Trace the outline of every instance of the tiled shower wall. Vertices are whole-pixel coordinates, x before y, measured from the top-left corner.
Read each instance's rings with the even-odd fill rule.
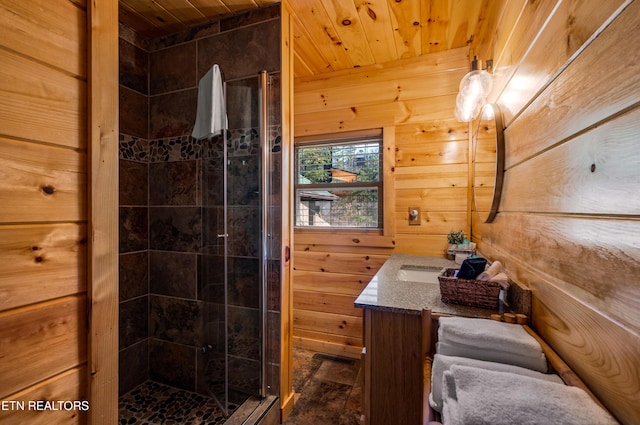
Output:
[[[149,378],[181,388],[206,392],[206,368],[211,358],[201,349],[223,350],[219,300],[222,288],[218,283],[222,264],[217,252],[203,249],[212,241],[211,233],[222,233],[218,227],[221,206],[212,201],[211,177],[222,165],[203,154],[212,148],[189,137],[195,119],[198,80],[215,62],[220,65],[226,80],[257,80],[257,72],[264,69],[275,75],[270,101],[271,142],[273,147],[272,179],[279,181],[279,99],[280,36],[279,7],[270,7],[211,23],[161,39],[144,40],[121,26],[121,134],[120,185],[121,189],[120,226],[120,391],[124,392]],[[247,126],[237,108],[230,104],[230,179],[247,179],[230,199],[230,217],[234,233],[242,236],[231,241],[229,329],[230,374],[239,390],[254,385],[259,371],[258,268],[255,220],[259,213],[259,196],[255,194],[256,178],[247,178],[249,169],[257,168],[257,121]],[[269,288],[269,366],[271,391],[277,395],[279,347],[279,259],[270,261]],[[279,198],[276,192],[270,199],[279,220]],[[279,246],[273,246],[273,253],[279,253]],[[277,229],[274,240],[279,239],[279,225]]]
[[[120,301],[119,316],[119,360],[120,364],[119,383],[119,390],[121,394],[147,380],[149,375],[148,358],[149,275],[148,202],[148,47],[143,39],[121,25],[119,45],[120,67],[120,79],[119,102],[120,107],[119,194],[119,297]]]

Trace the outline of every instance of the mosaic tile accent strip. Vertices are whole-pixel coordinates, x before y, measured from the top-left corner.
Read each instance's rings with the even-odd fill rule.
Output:
[[[229,130],[227,145],[228,155],[230,157],[251,156],[258,155],[260,151],[260,140],[258,128],[245,128],[243,129],[235,129]],[[222,136],[218,135],[208,140],[203,140],[202,152],[205,159],[216,159],[221,160],[222,156]],[[269,139],[272,152],[281,152],[281,126],[271,126],[269,129]]]
[[[226,421],[221,410],[212,398],[187,391],[178,389],[151,381],[147,381],[119,398],[119,424],[123,425],[130,424],[151,425],[160,424],[166,425],[183,424],[218,425],[222,424]],[[231,410],[237,409],[236,405],[231,405]]]
[[[149,142],[149,162],[160,162],[201,159],[202,141],[194,139],[190,136],[175,137],[162,139],[154,139]]]
[[[282,148],[281,143],[281,126],[270,126],[269,129],[269,139],[271,143],[271,151],[274,152],[280,152]]]
[[[142,138],[123,134],[119,134],[119,158],[143,162],[148,162],[149,152],[149,144],[147,140]]]
[[[229,130],[229,134],[227,143],[228,157],[257,155],[260,151],[260,143],[259,130],[256,128],[247,128],[243,129],[235,129]]]

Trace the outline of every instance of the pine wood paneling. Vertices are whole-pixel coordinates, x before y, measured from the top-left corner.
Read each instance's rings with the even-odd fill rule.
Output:
[[[305,348],[305,346],[310,347],[329,345],[331,351],[317,350],[325,353],[336,354],[343,352],[350,353],[355,353],[359,357],[362,350],[362,337],[354,337],[343,335],[331,334],[324,332],[317,332],[300,328],[296,328],[294,332],[294,337],[298,346]]]
[[[587,385],[603,404],[625,423],[633,424],[638,416],[637,395],[640,391],[640,383],[633,371],[638,369],[638,363],[640,340],[637,333],[630,331],[599,315],[574,299],[561,292],[555,291],[552,286],[547,286],[544,293],[534,299],[533,314],[541,331],[541,336],[552,345],[560,348],[558,352],[578,375],[582,377]]]
[[[320,75],[296,78],[295,96],[297,105],[300,98],[306,96],[310,93],[342,87],[355,86],[372,83],[379,83],[383,84],[390,80],[399,79],[410,79],[420,75],[424,76],[444,72],[448,70],[457,71],[468,68],[467,49],[459,48],[413,58],[404,59],[386,63],[380,63],[373,66],[342,70],[333,72],[328,75]]]
[[[440,257],[444,256],[448,246],[446,236],[441,234],[436,235],[426,234],[409,233],[405,234],[397,234],[397,241],[398,247],[395,252],[403,254],[431,256]],[[451,229],[465,229],[466,227],[459,226],[457,224],[452,223]]]
[[[579,51],[587,40],[595,33],[599,26],[615,12],[625,0],[615,0],[604,3],[593,0],[578,2],[560,2],[556,0],[534,3],[528,2],[518,25],[513,32],[515,36],[510,39],[495,65],[510,71],[496,74],[496,87],[504,87],[500,98],[510,100],[501,102],[506,125],[524,107],[526,102],[547,83],[547,77],[556,73],[575,52]],[[553,14],[542,30],[542,24],[556,6]],[[537,35],[539,39],[529,48]]]
[[[466,211],[467,201],[466,195],[467,191],[467,187],[451,187],[449,188],[399,189],[396,192],[396,212],[406,211],[410,206],[417,206],[421,208],[423,212],[457,212]],[[402,181],[397,182],[402,186]]]
[[[294,270],[302,270],[331,273],[346,273],[369,276],[373,276],[388,257],[380,255],[352,254],[342,253],[335,255],[329,252],[318,253],[296,251]]]
[[[505,265],[512,279],[528,283],[533,292],[533,313],[534,325],[538,332],[570,366],[614,415],[625,424],[634,424],[638,414],[637,395],[640,391],[640,382],[634,371],[638,369],[638,360],[640,356],[640,339],[636,330],[613,321],[605,309],[600,309],[595,303],[603,304],[598,297],[573,287],[571,283],[564,280],[564,276],[552,269],[532,267],[529,260],[539,255],[545,256],[537,262],[554,260],[543,250],[533,253],[516,249],[501,242],[502,235],[511,230],[501,227],[514,219],[513,215],[502,216],[498,215],[495,222],[489,225],[473,222],[482,243],[482,252],[491,258],[500,259]],[[604,229],[598,228],[599,233],[589,232],[594,242],[589,252],[575,243],[573,256],[567,260],[568,254],[563,252],[564,263],[560,260],[554,262],[563,266],[574,263],[572,274],[580,264],[584,265],[593,264],[601,266],[600,275],[607,275],[607,280],[616,275],[617,266],[621,266],[628,270],[638,270],[638,266],[625,264],[626,259],[639,257],[632,252],[628,254],[624,251],[629,245],[610,249],[610,258],[617,254],[619,258],[612,263],[602,263],[598,238]],[[636,280],[620,280],[628,288],[617,292],[625,292],[634,298],[627,303],[634,305],[634,310],[626,312],[637,316],[637,289]],[[588,278],[593,289],[597,289],[600,282],[596,279],[590,279],[589,275],[594,269],[590,268],[588,272],[583,268],[578,279]],[[576,233],[581,233],[583,223],[575,223]],[[556,226],[563,227],[562,218],[555,218]],[[615,226],[611,225],[604,232],[610,231]],[[528,216],[521,220],[531,220]]]
[[[15,141],[0,137],[0,222],[8,223],[23,221],[26,216],[32,221],[73,221],[86,220],[87,216],[85,196],[86,190],[86,154],[71,150]]]
[[[0,49],[0,119],[3,135],[16,138],[27,139],[77,148],[85,148],[84,139],[86,132],[86,83],[80,80],[59,72],[52,72],[52,68]]]
[[[0,184],[0,364],[0,398],[4,400],[88,400],[87,347],[87,244],[88,240],[87,163],[88,35],[89,26],[85,1],[39,2],[20,2],[13,0],[0,0],[0,23],[3,29],[0,39]],[[9,424],[24,423],[86,423],[87,416],[76,411],[27,411],[1,412],[0,422]],[[99,409],[99,403],[90,406]]]
[[[312,0],[297,0],[289,2],[291,7],[296,16],[304,16],[311,17],[303,26],[300,30],[305,32],[309,35],[306,40],[312,42],[311,46],[321,53],[327,65],[333,69],[340,69],[344,67],[350,68],[354,65],[350,57],[342,46],[337,33],[334,27],[333,23],[322,4],[318,4]]]
[[[353,295],[335,294],[317,291],[294,290],[293,296],[295,309],[304,310],[318,311],[322,312],[360,317],[362,316],[362,310],[353,306],[357,296]]]
[[[331,0],[322,3],[330,21],[334,22],[334,26],[337,34],[341,41],[340,46],[344,48],[354,66],[360,66],[369,65],[374,63],[374,57],[368,43],[362,43],[362,36],[365,32],[354,3],[337,0]]]
[[[11,395],[6,399],[23,402],[28,406],[29,401],[41,400],[58,401],[87,401],[86,385],[87,379],[86,366],[82,365],[64,372],[31,387],[26,390]],[[42,410],[21,410],[13,409],[9,415],[5,412],[0,412],[0,424],[7,425],[13,424],[46,425],[54,424],[59,425],[81,424],[86,423],[87,411],[75,410],[64,411]]]
[[[396,48],[399,58],[414,57],[422,54],[421,33],[419,24],[421,16],[420,12],[422,6],[420,2],[399,2],[395,1],[388,1],[393,26],[395,30],[393,33],[396,43]]]
[[[87,74],[86,53],[86,40],[84,33],[86,26],[86,12],[80,8],[67,1],[55,2],[29,2],[18,0],[9,0],[0,5],[0,25],[3,29],[0,33],[0,44],[12,50],[23,54],[39,61],[64,70],[73,75],[85,78]],[[29,37],[15,36],[16,33],[28,33]],[[33,31],[34,26],[38,26],[38,31]]]
[[[86,291],[86,267],[87,263],[86,238],[86,225],[64,224],[46,225],[28,225],[0,226],[0,291],[1,309],[8,309]]]
[[[89,341],[88,368],[90,376],[89,395],[92,405],[89,415],[89,423],[111,424],[116,422],[118,417],[118,220],[118,157],[119,149],[118,126],[118,77],[118,5],[116,1],[90,2],[89,15],[91,19],[90,46],[90,70],[89,83],[91,90],[91,101],[88,113],[89,128],[87,135],[89,140],[90,182],[89,202],[91,206],[89,221],[90,227],[88,297],[90,307],[88,337]]]
[[[497,101],[506,111],[508,126],[505,133],[507,168],[499,212],[493,224],[482,223],[473,215],[473,237],[482,253],[505,264],[511,278],[531,287],[533,296],[533,324],[536,330],[573,369],[611,412],[624,424],[635,424],[640,414],[637,395],[640,391],[640,342],[639,287],[640,253],[635,235],[640,232],[640,181],[637,174],[640,154],[636,141],[640,86],[637,48],[633,47],[640,23],[640,2],[626,2],[625,8],[618,9],[622,2],[601,3],[589,2],[528,2],[521,14],[507,5],[503,16],[519,16],[512,35],[497,45],[496,57],[504,58],[495,68]],[[537,21],[547,23],[537,31],[525,31],[536,12],[535,6],[539,6]],[[516,91],[516,86],[529,78],[530,85],[520,85],[524,90]]]
[[[353,346],[347,338],[340,338],[335,341],[327,340],[332,338],[330,336],[327,338],[327,334],[310,332],[296,329],[295,333],[301,336],[294,335],[294,340],[295,346],[312,351],[320,352],[343,357],[358,359],[361,357],[362,343],[360,338]]]
[[[281,99],[282,165],[281,192],[281,235],[282,239],[280,247],[281,268],[280,313],[280,379],[279,384],[280,406],[280,420],[284,421],[293,408],[294,403],[293,376],[293,304],[292,296],[293,292],[291,251],[293,251],[293,210],[294,206],[289,200],[293,198],[293,176],[292,167],[294,163],[293,118],[293,98],[294,36],[293,19],[289,2],[284,0],[281,7]]]
[[[371,279],[367,276],[337,273],[332,273],[331,278],[327,280],[327,274],[322,272],[295,271],[293,275],[294,286],[294,290],[307,291],[320,291],[332,294],[338,294],[351,295],[355,299],[366,286]]]
[[[14,310],[0,312],[0,356],[3,360],[0,364],[0,376],[2,376],[2,400],[8,395],[76,366],[86,360],[86,319],[86,297],[78,295],[59,299]],[[18,365],[28,365],[28,367],[18,367]]]
[[[369,104],[360,104],[355,98],[351,107],[296,115],[295,132],[298,136],[330,133],[334,133],[392,126],[407,123],[419,123],[447,119],[451,116],[451,111],[455,106],[456,94],[449,94],[426,99],[419,99],[403,101],[391,101],[386,103],[373,105]]]
[[[354,99],[362,99],[361,105],[387,103],[451,94],[450,93],[458,91],[459,81],[467,71],[466,67],[462,67],[458,70],[449,70],[439,73],[431,74],[429,79],[425,79],[423,75],[415,74],[403,79],[397,74],[394,79],[383,81],[376,81],[369,78],[355,81],[348,85],[342,86],[333,86],[311,91],[296,93],[296,111],[301,114],[338,109],[349,108],[353,105]]]
[[[397,211],[395,215],[396,219],[396,230],[398,234],[431,235],[447,235],[451,230],[464,229],[467,225],[467,212],[436,211],[434,212],[422,210],[420,226],[408,225],[408,208]],[[419,206],[418,203],[413,206]],[[444,241],[447,238],[442,237]]]
[[[490,228],[478,225],[478,235],[483,242],[508,247],[516,258],[526,253],[527,264],[542,275],[555,277],[554,284],[575,297],[594,306],[598,311],[635,329],[640,328],[640,312],[636,307],[640,302],[640,293],[637,286],[637,272],[640,268],[640,249],[632,235],[638,226],[637,220],[613,219],[602,219],[594,217],[570,217],[526,214],[505,214],[500,222]],[[601,268],[593,265],[606,265]]]
[[[380,235],[378,231],[363,232],[349,231],[334,231],[297,229],[295,235],[293,284],[294,320],[294,342],[296,346],[332,354],[358,357],[362,346],[362,310],[354,307],[355,299],[388,257],[395,243],[392,237]]]
[[[341,315],[328,313],[303,310],[294,310],[294,329],[300,329],[318,332],[322,334],[332,334],[360,338],[362,337],[362,318],[348,315]]]
[[[366,66],[360,68],[296,80],[296,120],[295,134],[299,136],[376,128],[410,123],[421,124],[451,118],[451,111],[455,104],[459,81],[467,69],[466,49],[457,49],[452,51],[425,55],[415,58],[379,65]]]
[[[357,9],[364,32],[367,36],[367,42],[375,60],[375,63],[383,63],[397,59],[398,55],[394,40],[390,37],[374,37],[375,34],[382,34],[390,28],[392,28],[392,23],[390,13],[385,0],[370,0],[366,2],[357,2]]]
[[[640,37],[640,28],[637,24],[636,16],[640,16],[640,3],[634,1],[620,17],[612,22],[609,28],[594,40],[549,86],[518,119],[508,127],[505,134],[507,139],[522,141],[518,143],[506,143],[506,169],[534,154],[548,148],[574,134],[597,123],[605,118],[637,103],[640,90],[640,75],[634,66],[614,66],[610,64],[620,64],[620,58],[624,57],[627,64],[640,63],[640,52],[635,46],[634,40]],[[529,125],[534,122],[547,122],[547,125]]]
[[[468,147],[468,140],[460,141],[444,141],[440,142],[436,141],[427,143],[403,143],[396,150],[396,167],[408,167],[428,165],[437,165],[463,163],[467,163]]]
[[[354,253],[358,251],[357,248],[393,248],[394,243],[392,237],[380,236],[377,231],[371,232],[354,232],[336,231],[334,232],[325,230],[317,231],[306,231],[301,229],[296,232],[296,251],[301,246],[307,244],[317,244],[326,247],[330,246],[330,250],[337,246],[340,247],[349,247]]]
[[[556,212],[607,215],[627,214],[638,217],[640,210],[640,192],[629,191],[629,187],[640,187],[640,147],[637,136],[640,131],[640,110],[636,109],[580,135],[550,151],[544,152],[528,161],[510,169],[503,189],[504,197],[500,208],[505,211],[532,211],[550,213]]]

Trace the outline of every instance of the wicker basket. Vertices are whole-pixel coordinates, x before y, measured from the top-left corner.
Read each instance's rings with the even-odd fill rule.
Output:
[[[454,277],[456,269],[448,268],[443,271],[438,277],[440,286],[441,298],[443,302],[490,309],[497,309],[499,304],[499,295],[501,287],[500,283],[489,281],[483,281],[468,279],[462,279]]]

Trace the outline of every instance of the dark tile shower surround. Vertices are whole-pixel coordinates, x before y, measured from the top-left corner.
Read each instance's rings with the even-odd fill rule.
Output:
[[[221,243],[211,235],[219,233],[223,218],[221,168],[225,165],[221,156],[222,142],[219,138],[202,143],[190,137],[196,114],[198,80],[215,62],[221,65],[226,81],[245,79],[257,87],[257,73],[264,69],[275,75],[269,101],[272,114],[270,133],[276,167],[280,166],[279,90],[280,42],[279,6],[273,6],[207,24],[173,35],[152,40],[143,39],[121,25],[120,56],[121,110],[120,125],[120,393],[125,394],[148,379],[182,389],[207,394],[219,384],[222,370],[219,351],[224,351],[223,299]],[[238,235],[229,239],[229,304],[228,314],[230,389],[252,393],[258,388],[260,367],[259,274],[259,211],[258,178],[260,148],[256,110],[251,111],[250,120],[240,114],[242,100],[236,106],[229,96],[228,181],[235,189],[229,193],[229,234]],[[268,287],[269,293],[268,368],[272,393],[279,392],[279,259],[273,259],[269,265]],[[271,179],[278,183],[280,178],[276,173]]]

